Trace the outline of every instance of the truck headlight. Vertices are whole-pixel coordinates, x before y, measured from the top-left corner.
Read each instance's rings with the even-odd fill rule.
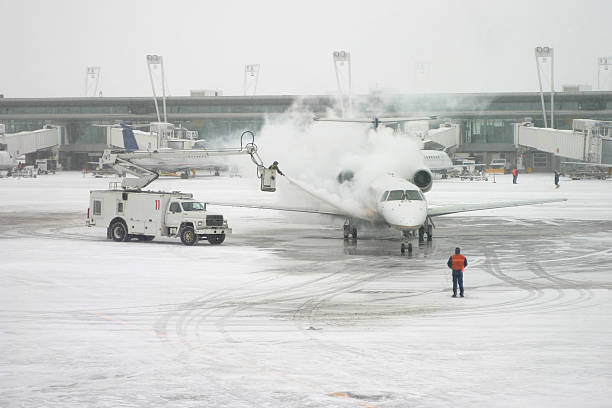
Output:
[[[202,221],[198,221],[197,223],[198,227],[199,227],[203,226],[203,222]]]

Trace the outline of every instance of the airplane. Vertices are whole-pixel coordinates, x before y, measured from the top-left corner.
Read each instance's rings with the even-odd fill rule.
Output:
[[[378,117],[368,118],[333,118],[313,117],[313,121],[324,122],[366,123],[371,124],[373,129],[377,130],[380,125],[387,126],[397,125],[406,122],[416,122],[434,120],[440,118],[434,115],[419,117],[388,117],[382,118]],[[423,159],[429,170],[436,174],[442,175],[444,178],[446,173],[454,169],[452,161],[446,152],[442,150],[421,149]]]
[[[121,122],[123,142],[123,151],[130,154],[130,161],[135,164],[150,170],[167,172],[171,173],[180,172],[182,178],[187,178],[192,169],[215,171],[215,175],[219,175],[220,171],[226,170],[230,167],[223,158],[211,153],[216,151],[208,149],[186,149],[160,148],[152,150],[141,149],[137,141],[131,126]],[[234,149],[237,153],[242,152],[242,149]],[[233,149],[222,149],[228,152]]]
[[[423,164],[426,165],[398,174],[383,172],[379,174],[360,174],[349,169],[345,169],[339,172],[336,179],[338,189],[336,193],[329,191],[323,192],[293,178],[285,172],[285,179],[291,184],[312,197],[324,207],[250,204],[209,201],[210,205],[242,207],[328,215],[345,218],[343,235],[344,239],[357,239],[359,226],[363,224],[388,227],[400,231],[405,239],[413,237],[418,234],[419,242],[424,241],[426,234],[428,242],[432,240],[434,224],[432,219],[439,216],[470,211],[566,201],[564,198],[519,200],[496,202],[481,204],[457,204],[442,206],[430,206],[424,194],[432,189],[433,183],[433,172],[426,166],[429,153],[425,152]],[[402,241],[402,251],[406,247]],[[412,246],[409,242],[408,247],[410,251]]]
[[[210,169],[215,171],[217,176],[220,170],[228,167],[221,156],[227,156],[249,154],[256,165],[261,166],[261,160],[256,154],[257,148],[254,143],[254,134],[249,131],[242,132],[240,148],[204,149],[179,149],[163,148],[152,151],[140,150],[132,129],[127,125],[122,126],[124,149],[107,149],[98,163],[98,169],[102,169],[109,159],[104,156],[114,155],[139,167],[157,172],[161,171],[170,172],[183,171],[181,177],[187,178],[189,169]],[[247,139],[247,144],[244,143],[245,135]]]
[[[326,208],[311,208],[276,205],[268,205],[216,202],[207,202],[211,205],[254,208],[327,215],[345,218],[344,229],[344,239],[352,238],[356,240],[358,236],[358,225],[364,224],[389,227],[401,232],[404,238],[409,238],[418,233],[419,242],[424,241],[426,234],[428,242],[432,240],[434,224],[432,218],[435,217],[463,212],[567,201],[564,198],[504,201],[476,204],[459,204],[439,206],[431,206],[423,193],[431,190],[432,180],[425,169],[419,169],[409,179],[392,174],[381,175],[372,181],[365,192],[354,191],[354,197],[359,197],[358,206],[343,205],[344,200],[331,200],[285,174],[287,181],[328,207]],[[342,183],[354,184],[354,180],[343,180]],[[406,246],[402,242],[402,250]],[[413,246],[408,244],[409,250]]]

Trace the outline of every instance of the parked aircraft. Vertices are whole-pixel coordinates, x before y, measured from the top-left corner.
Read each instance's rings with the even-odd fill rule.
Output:
[[[8,151],[0,151],[0,171],[6,171],[11,172],[14,168],[18,166],[18,164],[17,160],[10,155]]]
[[[228,169],[229,166],[224,158],[210,153],[214,150],[204,149],[182,149],[162,148],[153,150],[141,149],[137,141],[131,126],[125,124],[121,124],[122,133],[125,152],[130,153],[130,161],[135,164],[150,170],[169,172],[181,172],[183,177],[187,177],[189,172],[193,169],[214,171],[217,175],[220,171]],[[237,154],[243,149],[236,149]],[[232,149],[224,149],[226,152]]]

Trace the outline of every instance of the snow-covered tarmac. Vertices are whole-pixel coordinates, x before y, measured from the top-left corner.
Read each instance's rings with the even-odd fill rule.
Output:
[[[235,232],[223,245],[186,247],[175,239],[157,239],[152,243],[106,241],[105,230],[84,227],[90,189],[105,189],[111,179],[97,179],[70,172],[31,179],[0,179],[0,407],[413,407],[479,406],[484,407],[610,407],[612,392],[612,181],[563,181],[560,190],[553,190],[552,175],[524,174],[514,186],[510,176],[497,177],[497,182],[439,181],[427,196],[432,203],[495,201],[566,196],[569,202],[477,212],[437,218],[433,244],[416,247],[412,256],[399,256],[399,233],[389,230],[360,231],[359,242],[343,242],[341,229],[328,218],[314,215],[288,216],[269,210],[213,208],[227,216]],[[186,180],[168,178],[156,181],[150,188],[191,192],[201,200],[270,202],[277,196],[257,192],[253,180],[234,178],[202,178]],[[466,299],[451,299],[451,278],[445,262],[457,245],[471,262],[465,273]]]

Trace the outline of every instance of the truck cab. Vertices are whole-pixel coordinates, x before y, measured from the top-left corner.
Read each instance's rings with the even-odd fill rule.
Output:
[[[168,236],[180,236],[184,242],[183,235],[186,229],[192,228],[194,234],[200,238],[205,237],[212,243],[219,244],[223,242],[225,238],[225,233],[228,229],[226,220],[224,220],[222,215],[212,215],[207,213],[206,208],[206,204],[190,199],[173,199],[169,202],[165,216],[165,224]],[[208,233],[212,229],[213,234],[209,236]],[[216,230],[223,230],[222,234]],[[187,237],[188,241],[192,237]]]

